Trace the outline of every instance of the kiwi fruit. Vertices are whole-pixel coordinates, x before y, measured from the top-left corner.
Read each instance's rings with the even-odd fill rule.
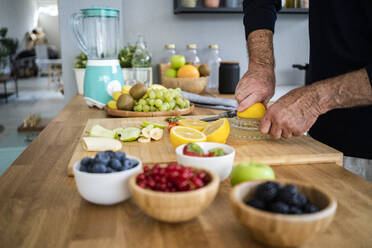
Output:
[[[211,72],[210,73],[210,69],[208,65],[209,64],[201,64],[199,67],[199,71],[201,76],[205,77],[209,76]]]
[[[145,95],[147,90],[145,85],[143,83],[139,82],[132,86],[129,92],[130,95],[136,100],[137,100],[141,98]]]
[[[132,97],[130,95],[126,94],[122,94],[118,99],[116,104],[118,109],[121,110],[128,110],[128,111],[132,110],[134,105],[134,101]]]

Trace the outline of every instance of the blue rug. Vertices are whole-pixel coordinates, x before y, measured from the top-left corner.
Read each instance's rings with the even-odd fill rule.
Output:
[[[27,147],[10,147],[6,148],[1,148],[0,151],[0,177],[9,167],[24,150]]]

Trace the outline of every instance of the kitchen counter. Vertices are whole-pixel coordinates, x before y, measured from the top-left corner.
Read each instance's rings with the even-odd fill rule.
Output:
[[[161,247],[262,247],[254,242],[233,217],[229,200],[230,185],[228,181],[222,182],[218,195],[210,207],[194,220],[181,224],[168,224],[159,222],[149,217],[136,207],[132,199],[113,206],[100,206],[89,203],[82,199],[78,193],[73,178],[67,176],[66,168],[88,118],[106,118],[105,111],[88,108],[81,96],[76,96],[40,134],[0,178],[0,247]],[[278,165],[273,167],[278,179],[295,179],[314,184],[327,190],[338,200],[338,209],[334,220],[327,230],[305,245],[305,247],[369,247],[372,243],[372,184],[340,167],[335,164]],[[217,110],[196,108],[193,114],[200,115],[217,114]]]

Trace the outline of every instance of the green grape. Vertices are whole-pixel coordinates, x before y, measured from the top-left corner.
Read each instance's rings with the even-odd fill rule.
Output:
[[[170,96],[169,92],[167,92],[163,94],[166,101],[171,101],[172,99],[171,94]]]
[[[168,103],[163,103],[165,104],[161,105],[160,109],[159,107],[160,111],[167,111],[169,108],[170,107]]]
[[[159,91],[156,92],[156,98],[161,99],[162,99],[163,95],[163,92],[159,90]]]
[[[170,105],[170,109],[174,110],[173,109],[175,108],[176,104],[177,103],[173,100],[168,104]]]
[[[143,109],[143,112],[149,112],[150,110],[150,106],[148,105],[143,105],[142,109],[143,107],[142,111]]]
[[[156,98],[156,94],[154,90],[151,90],[148,92],[149,98],[154,99]]]
[[[177,106],[173,109],[175,110],[179,110],[181,109]]]
[[[151,106],[150,109],[151,112],[156,112],[157,110],[158,109],[154,106]]]
[[[137,110],[135,111],[141,112],[143,108],[143,105],[138,105],[136,106]]]
[[[147,92],[145,94],[141,99],[147,99],[149,96]]]
[[[176,98],[176,102],[182,109],[185,105],[184,101],[180,98]]]
[[[176,88],[175,90],[179,95],[181,93],[181,89],[180,88]]]
[[[158,100],[155,100],[155,106],[159,108],[160,108],[160,107],[163,103],[164,102],[160,99],[156,99]]]
[[[191,101],[187,100],[185,102],[185,108],[189,108],[190,106],[190,102]]]
[[[148,103],[149,103],[150,106],[154,106],[155,105],[155,101],[157,100],[154,99],[149,99]]]
[[[140,99],[138,103],[140,105],[145,105],[147,101],[144,99]]]

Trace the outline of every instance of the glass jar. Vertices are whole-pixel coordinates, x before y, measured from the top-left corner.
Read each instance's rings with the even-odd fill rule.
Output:
[[[185,58],[187,63],[193,63],[195,64],[200,63],[200,60],[197,54],[197,45],[195,44],[188,44],[186,47],[187,50],[186,51]]]
[[[221,59],[219,55],[219,48],[217,44],[213,44],[208,46],[208,58],[207,62],[210,69],[210,75],[208,79],[207,88],[212,88],[217,89],[219,85],[218,79],[219,77],[219,70]]]
[[[167,63],[169,64],[172,57],[176,54],[175,45],[176,44],[166,44],[165,46],[164,55],[163,53],[163,58],[161,60],[162,63]]]

